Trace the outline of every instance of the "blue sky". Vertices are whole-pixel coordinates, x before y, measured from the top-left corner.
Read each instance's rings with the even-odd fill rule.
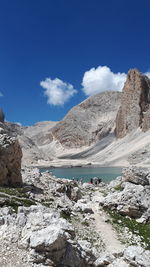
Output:
[[[38,121],[49,120],[57,121],[62,119],[71,107],[79,103],[88,96],[107,89],[114,90],[120,90],[125,79],[128,69],[136,67],[143,72],[148,72],[150,69],[150,0],[144,0],[79,0],[0,0],[0,91],[3,95],[0,99],[0,105],[4,110],[7,121],[19,122],[25,125],[32,125]]]

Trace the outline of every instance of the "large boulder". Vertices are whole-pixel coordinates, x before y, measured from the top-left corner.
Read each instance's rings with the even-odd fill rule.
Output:
[[[0,136],[0,184],[3,185],[9,185],[14,186],[22,184],[21,169],[21,163],[22,153],[18,140],[14,137],[9,136],[6,132],[5,134],[4,131],[1,127]]]
[[[111,182],[107,187],[109,194],[105,197],[103,197],[99,200],[101,205],[108,208],[117,210],[120,214],[128,216],[132,218],[139,218],[144,215],[145,221],[147,221],[148,222],[150,218],[148,212],[150,208],[150,187],[148,179],[146,178],[148,175],[148,171],[147,173],[141,170],[133,168],[130,168],[123,171],[123,177],[116,180],[118,181],[115,182]]]
[[[130,246],[125,249],[125,250],[118,254],[117,253],[105,255],[104,256],[97,259],[94,266],[97,267],[102,267],[106,266],[113,267],[128,267],[133,266],[142,267],[146,267],[150,266],[150,251],[146,250],[139,246]]]
[[[129,168],[127,168],[123,169],[122,173],[123,175],[124,181],[133,183],[134,184],[140,184],[144,186],[145,185],[149,185],[149,180],[147,179],[148,173],[145,171],[144,170],[133,167]]]
[[[121,105],[117,114],[116,123],[116,136],[119,138],[123,137],[129,133],[133,130],[135,130],[139,127],[144,131],[146,131],[150,129],[150,80],[136,69],[133,69],[128,72],[127,80],[125,84],[123,89],[123,93],[121,101]]]
[[[64,266],[79,267],[90,267],[90,266],[86,257],[86,253],[75,239],[75,232],[73,227],[68,221],[61,217],[60,213],[55,210],[56,209],[47,208],[41,205],[37,206],[32,206],[27,208],[23,207],[18,208],[18,213],[15,217],[3,215],[3,227],[2,232],[5,227],[5,235],[9,234],[12,239],[14,239],[14,234],[16,237],[16,242],[18,242],[18,247],[29,252],[30,262],[44,266],[59,266],[66,267]]]

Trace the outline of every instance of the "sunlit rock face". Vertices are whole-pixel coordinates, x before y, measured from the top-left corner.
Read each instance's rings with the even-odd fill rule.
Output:
[[[123,93],[121,101],[121,105],[117,114],[116,123],[116,136],[119,138],[123,137],[132,131],[138,128],[139,127],[144,131],[146,131],[150,129],[150,80],[144,75],[137,70],[133,69],[128,72],[128,74],[126,82],[123,89]]]
[[[87,146],[97,142],[99,140],[106,136],[111,132],[113,132],[115,123],[116,116],[119,106],[120,106],[121,94],[120,92],[107,91],[90,97],[78,105],[72,108],[61,122],[58,123],[52,130],[52,134],[54,139],[59,141],[63,146],[68,147],[78,147]]]

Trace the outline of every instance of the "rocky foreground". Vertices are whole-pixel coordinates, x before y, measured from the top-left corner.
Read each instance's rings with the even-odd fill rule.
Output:
[[[109,184],[100,183],[99,185],[94,185],[86,183],[82,184],[75,181],[70,181],[66,179],[57,179],[47,172],[41,174],[38,169],[30,168],[24,168],[22,172],[23,185],[19,187],[0,187],[0,266],[7,267],[29,267],[33,266],[40,267],[44,266],[63,267],[98,267],[102,266],[117,267],[125,267],[129,266],[146,267],[150,266],[150,173],[133,168],[124,170],[122,176],[113,181]]]

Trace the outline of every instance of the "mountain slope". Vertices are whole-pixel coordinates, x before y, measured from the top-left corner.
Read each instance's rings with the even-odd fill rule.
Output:
[[[56,140],[65,147],[69,148],[73,148],[85,146],[88,146],[96,142],[109,134],[109,133],[114,131],[116,114],[120,105],[121,97],[121,92],[113,92],[109,91],[107,92],[101,93],[90,97],[84,101],[80,104],[71,109],[64,119],[60,122],[52,129],[52,133],[55,140]]]

